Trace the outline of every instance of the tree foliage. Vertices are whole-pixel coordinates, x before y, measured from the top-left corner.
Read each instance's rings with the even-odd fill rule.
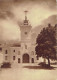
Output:
[[[49,59],[56,59],[56,26],[54,26],[54,27],[49,24],[47,28],[43,28],[43,30],[41,30],[40,34],[38,36],[36,41],[37,45],[35,49],[37,56],[39,57],[43,56],[41,57],[48,59],[48,64],[50,65],[50,60]]]

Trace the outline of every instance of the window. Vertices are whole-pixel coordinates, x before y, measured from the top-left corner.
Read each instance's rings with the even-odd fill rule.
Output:
[[[15,52],[15,50],[12,51]]]
[[[20,55],[20,51],[18,51],[18,55]]]
[[[36,56],[36,59],[39,60],[39,58],[40,57]]]
[[[27,34],[27,32],[24,33]]]
[[[24,20],[24,25],[28,25],[28,20]]]
[[[32,58],[32,63],[34,63],[34,58]]]
[[[2,51],[2,48],[0,48],[0,51]]]
[[[5,54],[7,54],[7,50],[6,49]]]
[[[7,56],[5,56],[5,60],[7,60]]]
[[[20,58],[18,58],[18,63],[20,63]]]
[[[27,49],[27,45],[25,45],[25,49]]]
[[[15,60],[15,56],[13,56],[13,60]]]
[[[34,55],[34,51],[32,51],[32,55]]]

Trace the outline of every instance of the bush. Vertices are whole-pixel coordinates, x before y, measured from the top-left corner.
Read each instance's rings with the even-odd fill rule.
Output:
[[[41,62],[37,65],[41,65],[40,66],[48,68],[49,66],[50,65],[43,63],[45,62]]]
[[[11,66],[10,62],[4,62],[1,67],[2,68],[10,68]]]
[[[41,62],[37,65],[41,65],[42,66],[46,64],[43,62]]]

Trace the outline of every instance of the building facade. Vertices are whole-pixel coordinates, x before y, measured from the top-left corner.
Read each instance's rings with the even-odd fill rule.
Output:
[[[9,46],[8,45],[4,46],[3,47],[3,51],[2,49],[3,53],[3,56],[4,54],[3,59],[4,59],[3,62],[10,62],[12,66],[13,65],[16,64],[29,63],[35,63],[36,59],[35,50],[35,45],[32,44],[32,36],[31,38],[32,32],[31,31],[32,27],[27,19],[27,17],[25,13],[25,19],[21,25],[18,26],[20,26],[21,36],[21,40],[20,44]],[[24,12],[26,13],[26,11]]]

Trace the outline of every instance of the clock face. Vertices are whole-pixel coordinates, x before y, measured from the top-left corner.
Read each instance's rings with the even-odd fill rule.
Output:
[[[24,33],[27,34],[27,32]]]

